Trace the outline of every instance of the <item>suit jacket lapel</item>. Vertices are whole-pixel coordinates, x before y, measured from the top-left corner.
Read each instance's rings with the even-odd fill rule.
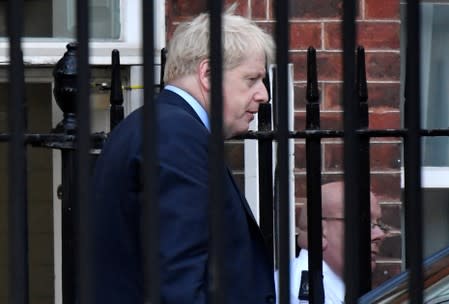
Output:
[[[237,185],[230,169],[226,166],[226,170],[230,178],[235,189],[236,190],[240,197],[241,202],[247,214],[254,223],[255,224],[258,226],[257,222],[249,205],[246,199],[242,194]]]

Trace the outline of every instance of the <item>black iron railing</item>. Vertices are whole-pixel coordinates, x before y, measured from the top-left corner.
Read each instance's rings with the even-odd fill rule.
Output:
[[[420,126],[419,105],[419,18],[418,1],[408,1],[407,56],[407,72],[405,124],[402,129],[368,129],[368,101],[363,48],[355,49],[356,27],[355,23],[356,1],[343,1],[344,16],[343,21],[344,73],[343,97],[344,103],[344,130],[324,130],[320,128],[319,105],[315,50],[309,48],[308,57],[307,102],[307,123],[304,130],[292,131],[288,129],[288,79],[287,74],[289,34],[287,1],[275,1],[275,32],[277,48],[273,101],[277,108],[274,128],[271,124],[271,111],[268,104],[261,106],[259,117],[259,130],[238,138],[259,140],[260,165],[261,213],[260,224],[269,248],[278,250],[279,280],[279,303],[287,303],[290,295],[289,254],[289,187],[288,140],[294,138],[306,138],[307,170],[307,190],[309,227],[311,286],[311,303],[323,303],[323,293],[321,275],[321,170],[321,138],[342,138],[344,142],[345,214],[346,222],[345,263],[346,303],[356,303],[358,298],[369,291],[371,284],[370,275],[369,233],[370,137],[401,137],[404,142],[406,262],[409,273],[410,303],[422,303],[423,291],[422,260],[422,233],[420,173],[421,164],[420,141],[422,136],[449,136],[447,129],[422,130]],[[26,145],[62,150],[63,249],[63,291],[64,303],[73,303],[76,297],[82,303],[92,303],[92,295],[88,254],[91,241],[89,237],[88,186],[92,158],[89,152],[93,148],[101,148],[107,133],[90,134],[89,98],[90,94],[88,10],[87,0],[77,0],[77,44],[69,44],[67,53],[55,69],[55,98],[64,113],[64,120],[49,134],[26,134],[24,98],[24,70],[21,40],[23,13],[23,0],[8,1],[8,31],[10,46],[9,82],[10,86],[9,113],[9,133],[0,134],[0,142],[8,142],[10,167],[9,176],[9,291],[11,304],[29,303],[28,281],[27,193],[20,185],[26,184]],[[144,142],[144,199],[142,220],[145,294],[145,298],[152,303],[159,303],[158,245],[157,190],[156,134],[154,98],[154,24],[153,2],[143,1],[144,112],[143,135],[149,140]],[[211,196],[214,200],[211,216],[212,237],[211,258],[214,279],[213,304],[222,303],[224,289],[221,284],[221,248],[224,224],[220,222],[222,206],[216,199],[221,197],[222,169],[223,149],[221,111],[222,106],[221,93],[222,69],[221,46],[221,1],[210,0],[211,22],[212,103],[211,168]],[[121,89],[118,51],[114,51],[112,63],[111,102],[111,130],[123,117],[123,97]],[[278,142],[275,188],[272,176],[272,140]],[[278,216],[279,230],[273,224],[273,211]]]

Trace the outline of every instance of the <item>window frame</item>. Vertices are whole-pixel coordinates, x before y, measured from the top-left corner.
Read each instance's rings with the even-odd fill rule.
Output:
[[[449,174],[449,166],[426,166],[421,163],[421,188],[426,189],[438,189],[449,188],[449,180],[446,178]],[[434,4],[449,4],[449,0],[422,0],[420,4],[425,4],[429,3]],[[404,46],[406,43],[405,31],[401,31],[401,53],[405,55],[405,48]],[[401,75],[404,75],[401,78],[401,92],[404,92],[405,66],[405,64],[401,64]],[[404,177],[404,168],[405,167],[401,166],[401,189],[404,189],[405,184]],[[404,113],[403,102],[401,104],[401,113]],[[400,3],[401,6],[406,4],[404,0],[401,0]],[[401,15],[401,23],[403,24],[403,18]]]
[[[120,53],[121,64],[128,65],[137,65],[143,63],[142,56],[142,8],[140,0],[120,0],[122,34],[120,40],[106,41],[92,40],[89,44],[91,53],[89,60],[90,64],[95,65],[101,65],[110,64],[111,52],[114,49],[118,49]],[[28,65],[53,65],[58,61],[66,50],[66,45],[75,39],[49,38],[23,38],[22,45],[24,56],[24,62]],[[165,45],[165,2],[161,0],[154,1],[155,17],[155,36],[155,57],[156,63],[160,62],[159,55],[160,51]],[[0,38],[0,65],[5,65],[9,63],[9,43],[8,38]]]

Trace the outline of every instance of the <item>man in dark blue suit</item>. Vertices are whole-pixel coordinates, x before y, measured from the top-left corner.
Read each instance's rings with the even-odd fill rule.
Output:
[[[160,247],[161,303],[186,304],[209,303],[208,286],[209,270],[209,209],[210,205],[208,187],[208,142],[210,134],[209,119],[211,83],[210,76],[208,14],[202,14],[191,21],[179,25],[169,45],[164,79],[167,85],[157,98],[157,108],[159,177]],[[94,233],[94,262],[96,303],[143,303],[142,262],[140,251],[139,229],[142,165],[142,136],[141,132],[142,110],[136,110],[117,126],[110,136],[96,164],[92,191],[93,217],[96,229]],[[259,104],[268,100],[268,94],[263,82],[266,64],[273,58],[273,42],[271,37],[249,20],[228,11],[223,16],[223,132],[225,139],[246,132],[258,109]],[[224,183],[224,210],[223,219],[225,235],[223,242],[225,303],[240,304],[275,303],[272,261],[268,257],[261,232],[245,199],[238,189],[228,168]]]

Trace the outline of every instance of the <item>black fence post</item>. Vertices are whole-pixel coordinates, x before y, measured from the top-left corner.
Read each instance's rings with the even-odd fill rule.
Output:
[[[273,231],[273,214],[274,210],[273,199],[273,167],[272,162],[273,158],[272,147],[272,139],[258,139],[258,151],[259,159],[258,163],[259,167],[259,186],[260,222],[260,227],[264,237],[267,248],[267,251],[270,255],[272,261],[274,256],[273,252],[274,248]],[[267,103],[259,105],[258,120],[258,131],[271,131],[272,127],[271,104]]]
[[[26,129],[25,108],[25,92],[23,53],[21,47],[21,41],[23,17],[23,0],[8,1],[8,26],[10,63],[9,68],[9,89],[8,124],[11,137],[8,149],[9,170],[8,175],[8,242],[9,298],[9,302],[13,304],[27,304],[29,300],[29,295],[28,226],[27,192],[26,159],[25,133]]]
[[[120,55],[118,50],[114,49],[111,55],[112,70],[111,75],[111,81],[110,104],[110,130],[112,131],[118,123],[122,121],[124,117],[123,99],[123,95],[121,79],[120,62]]]
[[[404,110],[404,124],[406,129],[406,133],[404,139],[404,178],[405,188],[404,205],[406,266],[410,273],[409,285],[410,303],[415,304],[423,303],[423,271],[422,267],[423,259],[423,233],[421,175],[421,138],[420,134],[421,128],[420,103],[420,16],[420,1],[416,0],[409,0],[407,3],[407,28],[406,69],[406,76]]]
[[[276,55],[276,80],[276,109],[277,119],[276,129],[277,151],[276,174],[279,177],[276,191],[278,195],[279,209],[279,279],[279,303],[287,303],[290,295],[290,270],[289,266],[290,262],[290,200],[289,196],[290,192],[289,177],[289,114],[288,105],[289,95],[288,91],[289,33],[289,11],[287,1],[275,1],[273,3],[276,20],[275,29]]]
[[[360,239],[359,243],[360,261],[359,269],[361,274],[371,274],[371,228],[370,224],[371,220],[370,205],[370,139],[367,135],[359,138],[359,184],[360,214],[359,219]],[[357,50],[356,90],[359,101],[359,129],[367,129],[369,126],[368,97],[365,62],[365,55],[364,48],[359,46]],[[368,292],[371,288],[371,275],[362,275],[360,278],[360,290],[359,297]]]
[[[344,279],[346,288],[345,303],[351,304],[356,303],[358,297],[360,293],[360,279],[361,275],[359,267],[360,263],[359,240],[359,232],[356,228],[359,222],[359,192],[352,189],[359,189],[360,182],[358,178],[359,173],[358,168],[359,162],[359,138],[356,131],[359,125],[357,120],[359,107],[356,102],[355,87],[355,57],[356,23],[355,24],[357,0],[350,1],[343,1],[343,21],[342,25],[343,39],[343,93],[344,115],[344,173],[345,221],[344,266],[345,264]]]
[[[78,45],[76,42],[72,42],[66,45],[67,50],[62,57],[57,63],[53,71],[54,83],[53,95],[54,95],[56,102],[59,107],[63,112],[63,120],[59,123],[54,132],[63,132],[67,134],[75,134],[77,125],[75,113],[76,111],[76,101],[77,87],[76,83],[77,73],[76,69],[77,65],[77,59],[76,57]]]
[[[161,63],[160,80],[160,90],[162,90],[165,86],[164,78],[165,68],[167,53],[167,52],[166,48],[162,48],[161,51],[160,55],[161,57]]]
[[[155,93],[154,88],[154,34],[155,30],[154,21],[154,1],[142,1],[142,21],[143,61],[144,103],[143,108],[144,114],[144,118],[142,122],[142,132],[144,140],[142,144],[143,162],[142,166],[143,178],[143,193],[142,210],[140,220],[140,228],[143,270],[144,298],[144,303],[159,304],[161,301],[159,256],[160,238],[159,205],[158,198],[158,186],[159,182],[157,138],[158,131],[156,107],[154,100]]]
[[[322,221],[321,178],[321,139],[318,137],[306,137],[306,159],[307,163],[306,167],[307,179],[307,207],[308,247],[310,252],[308,261],[309,265],[309,289],[310,287],[309,298],[313,304],[324,303],[324,294],[322,278]],[[306,97],[307,101],[306,108],[306,130],[320,130],[320,125],[319,91],[318,88],[317,74],[316,53],[315,48],[309,47],[307,55],[307,80]]]
[[[223,255],[224,249],[223,244],[225,227],[223,219],[224,205],[223,193],[224,195],[223,185],[226,172],[223,167],[224,155],[223,120],[222,114],[223,104],[223,91],[222,87],[223,77],[222,31],[222,15],[223,3],[219,0],[211,0],[207,2],[210,12],[209,21],[210,43],[210,52],[211,56],[210,60],[211,74],[210,111],[211,133],[209,141],[209,174],[210,178],[209,189],[210,206],[209,210],[210,214],[209,223],[210,235],[209,250],[210,256],[208,265],[210,274],[209,283],[209,295],[212,304],[226,304],[227,286],[224,282]]]
[[[77,248],[76,249],[74,214],[73,209],[76,203],[75,198],[75,153],[74,148],[69,146],[65,148],[61,148],[62,168],[62,251],[62,284],[63,304],[70,304],[75,303],[75,289],[76,265],[75,263]],[[53,92],[57,104],[63,112],[63,119],[54,130],[54,132],[61,132],[67,135],[76,133],[77,123],[75,112],[77,89],[77,43],[72,42],[67,45],[67,50],[64,55],[57,63],[53,71],[54,82],[55,84]]]

